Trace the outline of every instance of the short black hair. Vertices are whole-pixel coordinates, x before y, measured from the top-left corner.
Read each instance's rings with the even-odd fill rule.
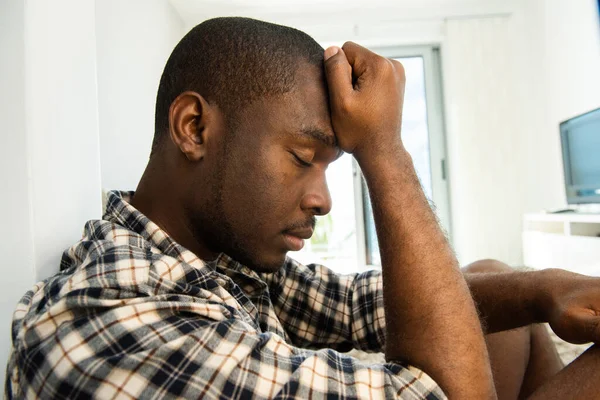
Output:
[[[179,94],[189,90],[199,93],[210,103],[215,102],[225,114],[230,123],[235,120],[237,112],[259,98],[289,92],[294,86],[294,79],[300,59],[322,68],[323,62],[323,49],[315,40],[305,33],[293,28],[248,18],[236,17],[223,17],[207,20],[196,26],[183,37],[171,54],[163,71],[158,90],[155,114],[155,131],[152,149],[152,153],[159,147],[163,137],[168,135],[169,122],[168,115],[171,104]]]

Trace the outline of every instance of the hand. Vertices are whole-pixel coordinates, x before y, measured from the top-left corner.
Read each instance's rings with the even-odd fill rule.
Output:
[[[555,333],[561,338],[568,342],[578,344],[591,342],[600,343],[600,279],[554,269],[546,272],[550,275],[548,290],[550,306],[545,312],[546,319]]]
[[[377,154],[384,150],[398,148],[401,144],[400,135],[402,110],[405,84],[404,68],[400,62],[382,57],[352,42],[346,42],[342,48],[330,47],[325,52],[325,70],[329,88],[332,123],[339,145],[345,152],[351,153],[358,158],[363,155],[367,157]]]

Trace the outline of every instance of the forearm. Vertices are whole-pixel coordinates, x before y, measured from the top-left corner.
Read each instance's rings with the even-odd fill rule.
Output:
[[[402,360],[425,370],[454,398],[485,398],[494,397],[490,367],[482,331],[473,302],[454,255],[421,188],[409,156],[399,143],[397,150],[386,149],[375,157],[357,157],[366,179],[373,207],[383,267],[384,287],[384,299],[386,311],[386,357],[391,360]]]
[[[532,271],[520,272],[479,273],[465,273],[464,276],[476,305],[484,331],[490,333],[513,329],[534,323],[544,322],[540,310],[543,306],[544,279],[542,271]]]

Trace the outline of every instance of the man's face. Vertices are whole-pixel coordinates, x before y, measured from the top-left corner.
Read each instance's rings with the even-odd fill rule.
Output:
[[[341,153],[336,146],[330,119],[327,94],[322,71],[314,66],[306,65],[298,69],[296,89],[284,95],[257,101],[242,111],[235,132],[225,136],[224,154],[216,164],[212,186],[215,192],[209,207],[199,210],[201,223],[210,225],[203,238],[212,250],[226,253],[238,261],[258,271],[265,272],[274,272],[282,266],[287,252],[298,250],[303,246],[303,241],[312,235],[316,215],[325,215],[331,210],[331,200],[326,181],[325,170]],[[210,210],[210,215],[202,214]]]

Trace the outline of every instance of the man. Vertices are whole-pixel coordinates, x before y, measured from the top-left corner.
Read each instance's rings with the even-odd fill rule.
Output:
[[[64,253],[60,273],[36,285],[18,304],[13,323],[13,349],[7,370],[7,398],[353,398],[460,399],[515,398],[594,398],[600,384],[600,354],[595,346],[559,373],[561,366],[538,323],[547,321],[561,337],[574,342],[599,341],[600,280],[556,270],[525,273],[505,272],[506,266],[490,261],[479,262],[463,275],[422,191],[399,132],[405,79],[401,63],[382,58],[353,43],[324,50],[307,35],[289,28],[243,18],[223,18],[206,21],[189,32],[176,47],[166,65],[157,95],[155,136],[150,161],[136,192],[111,192],[103,220],[87,222],[83,239]],[[304,266],[286,257],[287,251],[300,249],[313,230],[316,215],[326,214],[332,206],[325,180],[325,170],[343,151],[353,154],[363,170],[372,201],[384,271],[341,277],[318,265]],[[367,365],[337,351],[353,348],[385,352],[385,365]]]

